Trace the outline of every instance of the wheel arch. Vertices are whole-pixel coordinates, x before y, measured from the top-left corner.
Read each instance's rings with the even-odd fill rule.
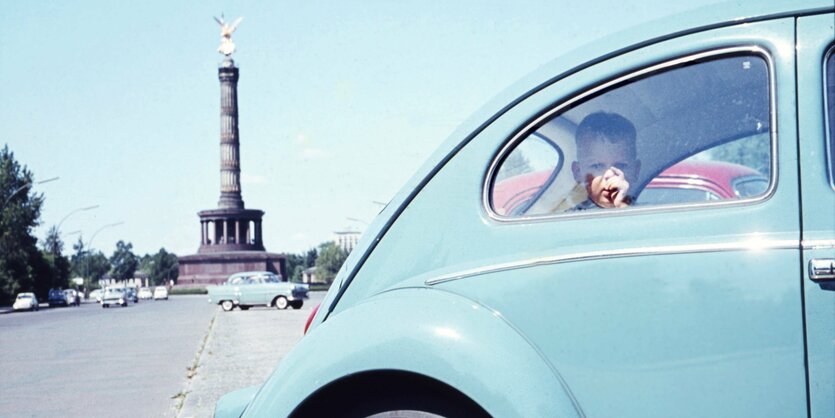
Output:
[[[421,406],[446,408],[427,411],[435,413],[445,412],[447,416],[480,418],[490,416],[477,403],[458,390],[445,383],[427,376],[408,371],[398,370],[371,370],[343,377],[322,387],[310,396],[290,414],[290,418],[302,418],[328,416],[361,417],[387,410],[401,409],[416,409]],[[421,400],[432,403],[420,403]]]

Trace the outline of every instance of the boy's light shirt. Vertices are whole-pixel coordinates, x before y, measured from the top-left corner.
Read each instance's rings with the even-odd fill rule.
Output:
[[[551,207],[548,213],[559,213],[568,211],[574,208],[578,205],[589,199],[585,185],[578,183],[574,187],[564,198]]]

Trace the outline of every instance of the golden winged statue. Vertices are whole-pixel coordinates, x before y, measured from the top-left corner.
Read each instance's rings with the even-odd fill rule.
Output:
[[[231,24],[227,23],[224,18],[223,13],[220,18],[214,17],[215,21],[221,26],[221,42],[218,48],[218,52],[228,57],[235,51],[235,45],[232,41],[231,37],[232,33],[236,30],[243,18],[244,17],[239,17]]]

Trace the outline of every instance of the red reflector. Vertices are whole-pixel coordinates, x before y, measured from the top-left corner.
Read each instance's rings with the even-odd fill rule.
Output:
[[[317,304],[317,306],[313,309],[308,318],[305,325],[304,329],[304,333],[305,335],[308,330],[310,326],[313,319],[318,311],[319,308],[321,304]]]

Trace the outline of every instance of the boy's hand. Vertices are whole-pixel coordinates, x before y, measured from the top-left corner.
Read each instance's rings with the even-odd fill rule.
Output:
[[[627,195],[629,184],[622,171],[614,167],[610,167],[600,176],[589,179],[589,197],[598,206],[604,208],[621,208],[628,207],[631,200]]]

